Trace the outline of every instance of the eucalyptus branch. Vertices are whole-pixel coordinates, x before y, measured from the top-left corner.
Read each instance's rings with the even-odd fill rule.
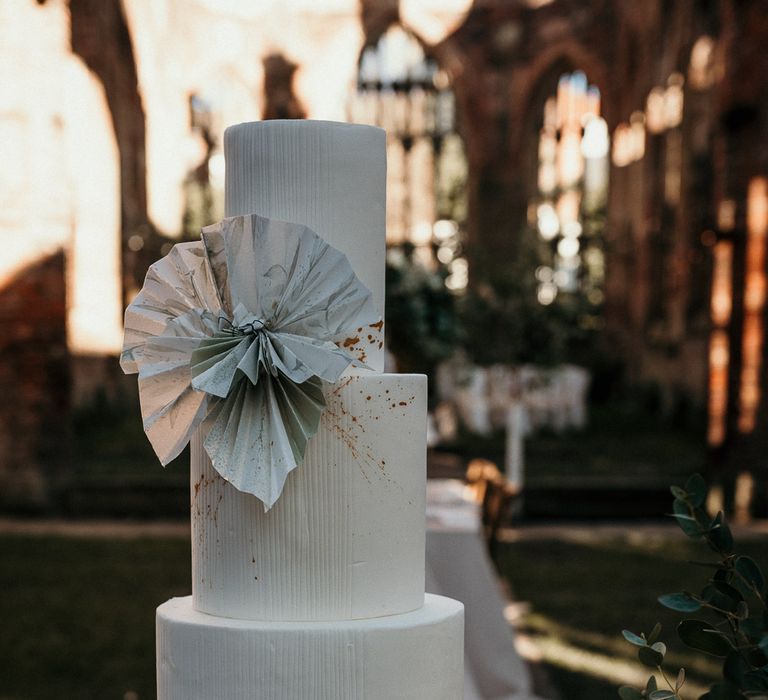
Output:
[[[684,488],[673,486],[671,490],[674,497],[672,515],[687,537],[699,541],[704,540],[719,558],[719,562],[689,562],[715,570],[698,595],[686,591],[659,596],[659,602],[666,608],[686,614],[704,611],[717,618],[711,622],[700,619],[683,619],[676,628],[682,643],[696,651],[723,659],[722,676],[700,700],[746,700],[750,698],[768,699],[768,606],[765,578],[758,564],[751,558],[735,554],[733,538],[722,512],[711,519],[703,508],[707,493],[706,483],[699,475],[694,475],[686,483]],[[657,670],[670,690],[657,689],[655,676],[651,676],[644,690],[624,686],[618,690],[622,700],[681,700],[680,690],[685,680],[685,671],[681,668],[674,686],[664,671],[663,664],[667,649],[658,639],[661,627],[657,624],[649,636],[623,631],[624,638],[637,647],[638,658],[644,665]],[[753,598],[757,599],[756,614],[750,615],[750,605],[754,605]]]

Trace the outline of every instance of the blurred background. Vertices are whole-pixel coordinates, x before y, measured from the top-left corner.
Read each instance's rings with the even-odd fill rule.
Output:
[[[768,8],[765,0],[16,0],[0,0],[0,503],[5,611],[14,621],[2,636],[0,698],[50,697],[50,687],[62,688],[62,697],[153,697],[151,610],[161,599],[189,591],[187,456],[161,470],[141,430],[135,379],[122,377],[118,365],[123,309],[140,288],[149,264],[223,215],[223,131],[230,124],[261,119],[325,119],[374,124],[387,129],[387,333],[390,369],[430,375],[430,477],[465,479],[473,488],[496,564],[520,602],[517,621],[549,698],[614,697],[625,666],[615,633],[640,615],[652,625],[665,559],[680,553],[662,518],[670,509],[668,486],[700,471],[711,484],[709,509],[725,509],[752,539],[768,511],[768,346],[765,342],[768,205]],[[126,631],[115,615],[125,602],[149,622]],[[600,590],[612,576],[646,588]],[[85,592],[82,581],[102,578],[104,590]],[[109,525],[122,518],[136,527]]]

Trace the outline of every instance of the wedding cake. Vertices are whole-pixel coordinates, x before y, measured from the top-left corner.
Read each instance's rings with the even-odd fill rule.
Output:
[[[157,678],[159,700],[265,699],[274,700],[460,700],[463,695],[463,605],[453,600],[424,593],[426,409],[426,376],[385,374],[382,323],[373,321],[353,329],[339,346],[359,360],[336,381],[321,384],[323,408],[316,434],[308,439],[301,463],[280,478],[255,485],[273,496],[257,498],[210,458],[214,452],[201,426],[191,436],[192,596],[168,601],[157,610]],[[314,121],[269,121],[232,126],[225,132],[225,219],[259,235],[279,227],[304,226],[344,255],[381,314],[384,308],[385,202],[385,133],[373,127]],[[229,256],[229,277],[239,262],[248,263],[246,251]],[[203,234],[207,247],[214,246],[218,228]],[[229,331],[238,340],[254,320]],[[216,255],[208,252],[208,260],[216,277]],[[145,389],[153,379],[152,372],[144,373]]]

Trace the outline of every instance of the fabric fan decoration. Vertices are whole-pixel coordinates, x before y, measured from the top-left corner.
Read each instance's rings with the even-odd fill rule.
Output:
[[[361,365],[364,355],[353,356],[363,328],[369,343],[381,342],[381,320],[369,290],[358,280],[346,257],[305,226],[249,215],[229,218],[203,229],[201,241],[176,244],[168,255],[150,267],[141,291],[127,309],[121,367],[127,373],[137,373],[144,429],[163,466],[179,455],[199,426],[205,432],[204,447],[216,471],[239,490],[256,495],[269,510],[279,498],[288,474],[302,462],[308,439],[317,432],[324,405],[323,382],[335,383],[351,363]]]

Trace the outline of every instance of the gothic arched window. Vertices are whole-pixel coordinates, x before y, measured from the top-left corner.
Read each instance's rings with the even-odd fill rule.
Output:
[[[603,253],[600,241],[607,195],[609,138],[606,123],[600,116],[600,93],[596,86],[589,85],[586,75],[580,70],[560,76],[556,92],[545,101],[538,149],[538,195],[532,212],[537,230],[548,251],[548,259],[536,271],[539,303],[552,304],[560,293],[583,293],[590,304],[599,305],[602,301]]]
[[[375,44],[364,47],[360,58],[357,88],[349,107],[350,121],[383,127],[387,133],[387,246],[393,252],[408,248],[417,260],[429,267],[434,267],[438,262],[448,266],[450,273],[445,284],[454,290],[464,289],[467,281],[467,264],[461,253],[461,235],[466,217],[466,159],[462,140],[456,130],[455,102],[447,76],[415,37],[395,24]]]

